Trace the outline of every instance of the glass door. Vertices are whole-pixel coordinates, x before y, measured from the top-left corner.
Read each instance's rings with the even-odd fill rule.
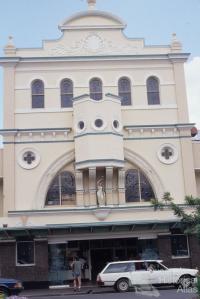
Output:
[[[66,244],[50,244],[48,245],[49,263],[49,280],[50,284],[64,284],[67,278],[66,255]]]

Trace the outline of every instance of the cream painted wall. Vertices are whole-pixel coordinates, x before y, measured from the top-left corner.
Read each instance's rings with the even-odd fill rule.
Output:
[[[158,46],[144,46],[144,42],[143,39],[130,39],[126,37],[120,29],[109,29],[95,28],[96,30],[88,28],[85,28],[85,30],[66,30],[59,40],[52,40],[44,41],[42,49],[16,49],[16,56],[30,57],[59,56],[69,56],[67,55],[76,56],[90,56],[94,54],[105,54],[109,55],[120,54],[128,55],[147,54],[167,54],[172,52],[170,45],[157,47]],[[96,39],[99,46],[94,47],[91,44],[91,36]],[[88,26],[90,27],[91,18],[87,18]],[[98,27],[98,19],[94,20]],[[85,21],[82,26],[86,25]]]
[[[19,65],[17,68],[15,86],[15,111],[27,111],[27,109],[31,109],[31,92],[30,87],[33,80],[38,78],[43,80],[45,85],[45,109],[60,109],[60,83],[63,78],[68,78],[72,80],[74,84],[74,96],[78,96],[82,94],[89,93],[89,82],[92,77],[98,77],[102,80],[103,86],[103,93],[111,93],[118,94],[118,81],[120,77],[126,76],[131,80],[132,86],[132,106],[136,108],[142,106],[148,109],[146,89],[146,79],[152,75],[157,76],[160,82],[160,87],[161,107],[165,108],[165,106],[176,105],[175,85],[172,66],[170,63],[157,61],[153,66],[151,61],[142,61],[138,66],[138,62],[115,62],[111,61],[104,63],[98,63],[88,62],[83,63],[71,62],[53,63],[46,65],[46,63],[42,63],[39,65],[31,63],[28,64],[29,68]]]
[[[3,149],[0,149],[0,178],[3,177]]]
[[[0,217],[4,216],[3,215],[3,180],[4,179],[0,178]]]
[[[177,203],[183,203],[185,195],[184,186],[182,164],[180,148],[180,141],[176,140],[167,139],[161,140],[154,140],[153,143],[151,139],[149,140],[130,140],[125,141],[125,147],[133,151],[143,159],[149,163],[154,170],[159,176],[164,188],[163,192],[170,192],[174,198]],[[166,143],[171,144],[177,148],[179,159],[173,164],[168,165],[161,163],[158,158],[157,153],[161,145],[166,144]],[[148,173],[149,180],[152,182],[151,173]]]
[[[200,170],[195,172],[196,177],[197,191],[197,196],[200,197]]]
[[[194,168],[198,170],[200,170],[200,142],[196,142],[198,141],[192,143],[193,152],[194,162]]]
[[[5,153],[3,162],[5,199],[4,206],[4,217],[8,211],[43,209],[46,192],[49,185],[57,173],[64,167],[73,166],[75,146],[74,141],[74,114],[73,109],[60,109],[60,83],[63,78],[70,78],[74,84],[74,96],[79,96],[89,92],[89,82],[91,78],[96,77],[101,78],[103,85],[103,93],[109,93],[118,94],[118,81],[120,77],[127,76],[131,81],[132,105],[127,107],[121,107],[122,125],[162,125],[188,122],[188,115],[183,67],[183,63],[187,58],[183,55],[178,53],[182,51],[177,42],[168,46],[144,46],[144,39],[127,39],[122,33],[121,29],[103,29],[99,27],[98,30],[66,30],[60,39],[53,41],[44,41],[44,49],[16,49],[16,56],[30,58],[12,64],[5,68],[4,76],[5,82],[4,90],[5,108],[5,129],[12,128],[20,129],[53,128],[71,127],[70,133],[64,132],[24,132],[6,138]],[[136,160],[128,161],[144,170],[157,193],[162,197],[161,191],[169,191],[178,203],[183,203],[185,195],[196,194],[196,189],[194,171],[194,165],[198,159],[198,150],[192,147],[190,139],[183,137],[190,134],[189,129],[185,130],[172,128],[167,130],[161,128],[160,130],[142,129],[130,133],[126,130],[123,131],[124,141],[115,144],[115,139],[102,135],[100,139],[95,137],[90,140],[91,148],[83,148],[81,142],[76,142],[81,160],[88,159],[86,152],[92,150],[92,159],[104,158],[108,154],[115,159],[123,159],[123,147],[131,153]],[[38,214],[30,219],[30,224],[63,223],[90,222],[99,221],[93,212],[83,212],[63,215],[50,214],[44,217]],[[167,219],[174,216],[168,212],[156,213],[141,210],[136,212],[128,209],[123,213],[120,209],[109,214],[107,220],[112,221],[126,220]],[[45,87],[45,109],[31,109],[31,82],[35,79],[40,79],[44,81]],[[160,93],[161,105],[147,106],[146,79],[150,76],[157,76],[160,82]],[[22,149],[36,149],[40,156],[40,164],[31,170],[23,169],[18,163]],[[167,143],[173,145],[178,153],[178,159],[175,163],[168,165],[159,161],[157,153],[161,146]],[[72,26],[96,22],[101,25],[115,26],[118,22],[100,16],[82,20],[78,19],[63,25]],[[101,113],[106,115],[112,111],[111,107],[107,107],[102,100],[101,105]],[[84,118],[89,119],[93,111],[87,108],[84,112]],[[47,57],[37,62],[37,58],[32,61],[31,57]],[[113,184],[117,185],[117,176],[115,172]],[[177,54],[176,58],[170,58],[170,53]],[[18,220],[10,219],[10,223],[16,224]],[[193,151],[196,158],[193,164]],[[157,55],[152,61],[152,54]],[[104,54],[104,60],[99,60]],[[15,48],[8,51],[15,52]]]
[[[68,109],[65,111],[58,110],[54,112],[41,111],[41,109],[37,109],[38,110],[33,112],[23,113],[19,113],[15,115],[15,120],[16,128],[26,129],[29,128],[72,128],[72,118],[73,112],[72,114],[72,109]],[[42,112],[37,111],[39,110]]]
[[[37,193],[39,186],[40,182],[47,171],[59,158],[67,152],[69,152],[74,146],[70,143],[54,143],[50,145],[48,144],[34,144],[23,146],[25,145],[17,145],[15,148],[16,161],[15,164],[15,206],[16,210],[30,210],[35,208],[37,199]],[[24,148],[32,148],[37,150],[40,154],[41,159],[39,165],[35,168],[31,170],[24,169],[20,167],[17,161],[18,157],[19,157],[20,153]],[[50,181],[50,183],[56,174],[56,173],[51,171],[51,174],[48,174]],[[60,171],[66,165],[60,165]],[[45,199],[45,194],[43,195]],[[14,210],[14,207],[11,209]]]
[[[183,166],[181,158],[181,152],[180,141],[176,140],[166,139],[164,140],[142,140],[127,140],[124,144],[126,148],[132,151],[144,160],[148,162],[159,177],[164,187],[163,192],[169,191],[176,201],[178,203],[183,203],[185,195],[186,195],[183,177]],[[41,161],[38,167],[31,170],[21,169],[16,160],[15,171],[15,202],[16,210],[27,210],[35,208],[35,200],[40,181],[49,167],[55,163],[62,155],[74,148],[74,143],[67,144],[63,143],[51,143],[51,147],[47,144],[32,144],[27,146],[21,145],[17,145],[15,151],[16,157],[18,157],[22,149],[31,147],[39,152],[41,156]],[[157,152],[162,144],[169,143],[177,148],[179,159],[173,164],[167,165],[160,162],[157,156]],[[148,172],[147,175],[150,181],[152,182],[151,172]],[[52,179],[57,173],[52,173],[51,175]],[[158,186],[153,186],[154,190]],[[61,169],[65,164],[59,167]]]
[[[173,211],[169,210],[159,211],[154,211],[152,207],[145,207],[142,209],[133,208],[130,206],[129,208],[125,209],[108,210],[103,212],[98,210],[99,209],[93,210],[85,209],[77,211],[77,212],[72,209],[67,211],[62,211],[59,209],[48,209],[43,213],[38,214],[30,212],[12,213],[12,218],[10,214],[9,220],[10,226],[18,227],[23,226],[21,217],[25,215],[27,216],[27,226],[41,226],[61,224],[65,225],[67,224],[88,223],[86,224],[98,223],[102,224],[102,219],[99,217],[105,215],[104,222],[106,223],[111,222],[120,222],[131,221],[129,222],[138,221],[157,221],[176,221],[177,217],[173,215]],[[0,225],[6,220],[0,217]]]

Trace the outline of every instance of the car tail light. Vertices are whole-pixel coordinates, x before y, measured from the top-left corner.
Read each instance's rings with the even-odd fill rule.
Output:
[[[95,281],[99,282],[103,282],[102,281],[99,273],[97,276],[97,280]]]

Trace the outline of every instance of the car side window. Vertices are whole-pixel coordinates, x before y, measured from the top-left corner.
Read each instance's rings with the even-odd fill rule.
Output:
[[[111,264],[105,269],[103,273],[113,273],[128,272],[130,271],[130,263],[117,263],[115,264]]]
[[[135,263],[131,263],[128,265],[128,269],[126,270],[131,271],[135,271],[136,267],[135,269]]]
[[[146,271],[147,269],[146,263],[144,262],[136,262],[135,265],[135,269],[138,271]]]
[[[147,270],[150,271],[167,270],[166,269],[166,268],[160,264],[156,262],[148,262],[147,265]]]

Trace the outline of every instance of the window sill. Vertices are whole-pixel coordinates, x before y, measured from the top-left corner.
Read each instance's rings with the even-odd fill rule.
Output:
[[[188,256],[172,256],[172,259],[186,259],[190,258],[189,254]]]
[[[33,267],[37,265],[34,264],[16,264],[16,267]]]

